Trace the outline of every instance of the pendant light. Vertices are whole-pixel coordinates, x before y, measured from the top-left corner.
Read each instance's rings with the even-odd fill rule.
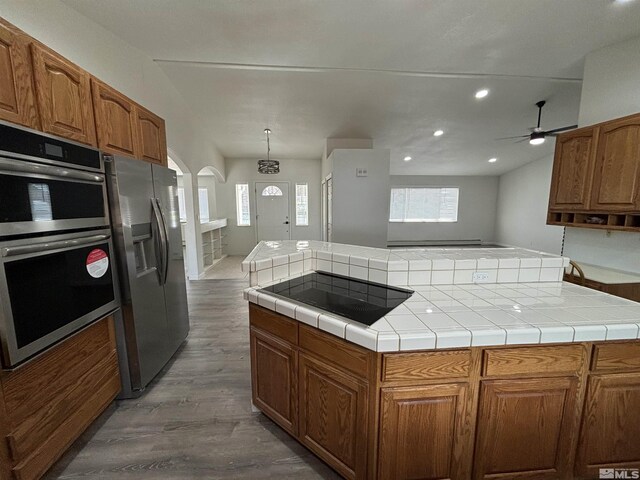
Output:
[[[270,160],[270,136],[271,130],[267,128],[264,131],[266,135],[267,141],[267,159],[262,159],[258,160],[258,172],[262,174],[276,174],[280,172],[280,162],[275,160]]]

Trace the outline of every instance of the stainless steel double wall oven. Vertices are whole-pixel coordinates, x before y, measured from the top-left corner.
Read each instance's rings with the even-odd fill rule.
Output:
[[[0,338],[3,368],[12,368],[58,342],[67,336],[116,309],[119,303],[113,268],[115,263],[109,220],[108,204],[103,161],[97,149],[0,122]]]

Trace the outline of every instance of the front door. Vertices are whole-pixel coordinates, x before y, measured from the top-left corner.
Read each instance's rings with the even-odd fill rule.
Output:
[[[256,182],[256,195],[257,227],[258,241],[267,240],[290,240],[290,235],[288,182]]]

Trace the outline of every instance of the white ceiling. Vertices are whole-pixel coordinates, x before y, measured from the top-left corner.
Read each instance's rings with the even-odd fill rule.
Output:
[[[155,59],[199,116],[225,157],[257,158],[265,155],[264,127],[272,128],[272,156],[276,158],[320,158],[325,137],[373,137],[375,147],[392,150],[392,174],[499,174],[552,152],[553,141],[539,147],[494,140],[498,137],[524,134],[536,121],[535,101],[547,99],[542,126],[551,129],[577,121],[583,60],[588,52],[640,34],[640,1],[618,2],[611,0],[264,0],[175,1],[170,0],[62,0]],[[482,86],[492,91],[484,101],[474,100],[473,93]],[[446,135],[435,139],[431,133],[441,127]],[[497,164],[487,164],[488,157],[499,157]],[[401,160],[406,154],[414,157],[410,163]]]

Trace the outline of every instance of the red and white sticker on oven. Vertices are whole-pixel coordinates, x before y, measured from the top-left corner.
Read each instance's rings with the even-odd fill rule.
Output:
[[[94,278],[99,278],[105,275],[108,269],[109,264],[109,260],[107,254],[104,250],[100,249],[93,249],[88,255],[86,261],[86,268],[90,276]]]

